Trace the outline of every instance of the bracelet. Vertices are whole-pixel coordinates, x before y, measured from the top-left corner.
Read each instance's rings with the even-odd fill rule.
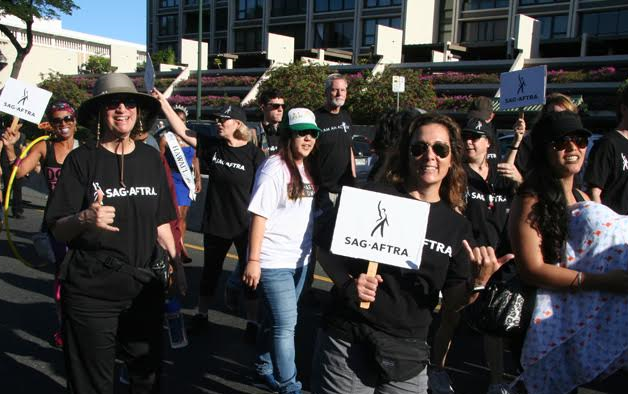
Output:
[[[577,275],[577,289],[579,290],[581,288],[582,284],[582,272],[579,271]]]
[[[479,292],[485,290],[486,287],[484,285],[480,285],[478,286],[474,286],[472,290],[472,293],[477,292]]]
[[[511,150],[517,150],[520,148],[517,146],[512,146],[512,145],[508,148]]]
[[[249,258],[248,261],[252,261],[259,262],[260,260],[259,259],[255,259]]]

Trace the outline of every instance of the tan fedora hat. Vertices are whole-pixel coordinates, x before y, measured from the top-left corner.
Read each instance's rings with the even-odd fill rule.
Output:
[[[147,130],[151,128],[161,108],[158,100],[150,95],[143,93],[139,93],[132,81],[126,74],[116,73],[102,75],[97,81],[93,89],[93,94],[91,98],[83,102],[78,110],[77,121],[83,126],[91,129],[95,128],[98,120],[98,113],[103,109],[102,106],[111,98],[117,96],[132,96],[137,102],[142,123],[143,129]]]

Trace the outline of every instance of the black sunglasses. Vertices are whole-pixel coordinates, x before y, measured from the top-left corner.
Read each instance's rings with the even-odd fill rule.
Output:
[[[433,151],[437,156],[441,158],[445,158],[449,156],[450,152],[450,147],[445,143],[440,142],[436,142],[431,145],[425,142],[416,142],[410,146],[410,150],[411,154],[415,157],[419,157],[425,154],[431,146]]]
[[[68,123],[72,123],[75,121],[75,117],[71,115],[67,115],[61,118],[52,118],[50,122],[53,125],[61,125],[63,122]]]
[[[317,139],[319,135],[319,131],[314,129],[309,129],[311,130],[301,130],[294,132],[300,137],[304,137],[308,135],[315,139]]]
[[[551,142],[553,149],[558,151],[566,149],[571,142],[573,143],[580,149],[586,148],[588,145],[588,136],[580,135],[566,135]]]
[[[462,140],[470,140],[475,141],[480,139],[484,137],[483,135],[472,133],[463,133],[462,136]]]
[[[280,108],[285,109],[286,105],[285,104],[275,103],[268,103],[267,105],[271,106],[273,110],[276,110]]]
[[[105,103],[105,106],[107,110],[112,110],[117,108],[121,105],[119,104],[124,104],[127,109],[133,109],[137,107],[137,102],[134,98],[128,97],[114,97],[116,98],[112,98]]]

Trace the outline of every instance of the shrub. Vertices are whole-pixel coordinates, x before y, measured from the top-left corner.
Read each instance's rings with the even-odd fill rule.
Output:
[[[118,68],[116,67],[111,67],[111,60],[108,58],[93,55],[89,57],[87,62],[82,65],[82,72],[88,74],[103,74],[113,72]]]
[[[83,88],[76,82],[76,78],[68,77],[57,72],[55,73],[49,73],[47,78],[37,85],[41,88],[52,92],[51,102],[63,99],[67,101],[77,109],[83,101],[90,97],[90,95],[85,88]]]

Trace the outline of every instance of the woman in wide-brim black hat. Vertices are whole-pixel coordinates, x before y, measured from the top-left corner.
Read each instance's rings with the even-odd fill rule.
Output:
[[[159,244],[177,262],[174,240],[168,222],[177,217],[169,191],[164,169],[158,153],[153,148],[133,141],[131,133],[150,126],[159,109],[159,102],[149,95],[138,93],[130,79],[124,74],[108,74],[100,78],[95,85],[93,97],[83,103],[78,111],[77,121],[96,133],[97,143],[84,145],[69,154],[46,214],[46,222],[56,238],[67,242],[70,250],[60,269],[63,296],[63,331],[68,387],[69,393],[113,393],[114,360],[119,356],[127,363],[132,393],[151,393],[159,391],[159,369],[162,350],[163,286],[151,275],[145,276]],[[183,271],[179,270],[179,291],[185,292]]]

